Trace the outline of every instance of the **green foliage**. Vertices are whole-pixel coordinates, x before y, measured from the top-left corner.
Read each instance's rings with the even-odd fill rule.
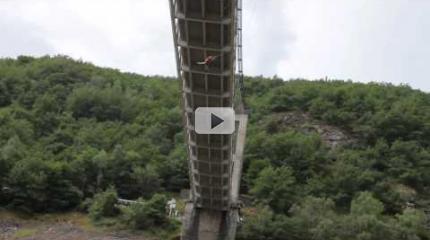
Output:
[[[245,81],[246,103],[250,110],[244,166],[244,193],[248,193],[258,203],[267,205],[259,216],[250,215],[241,233],[244,239],[429,239],[428,232],[423,226],[422,209],[429,209],[430,163],[430,94],[415,90],[407,86],[375,83],[364,84],[336,80],[330,81],[283,80],[278,78],[247,77]],[[110,186],[115,186],[120,198],[135,199],[143,196],[146,200],[156,193],[180,190],[189,186],[188,163],[182,127],[180,84],[175,79],[159,77],[147,77],[101,68],[63,56],[35,58],[22,56],[17,59],[0,59],[0,205],[32,212],[60,211],[71,209]],[[405,209],[410,203],[416,203],[416,213]],[[158,216],[141,209],[142,215],[150,214],[154,220]],[[159,223],[142,221],[144,226]],[[346,138],[337,135],[340,131]]]
[[[367,192],[362,192],[353,201],[354,203],[349,214],[341,214],[335,211],[335,203],[330,199],[308,197],[291,209],[290,216],[280,214],[276,214],[267,207],[260,207],[252,214],[245,215],[246,222],[240,229],[238,235],[238,239],[286,239],[303,240],[314,239],[318,240],[333,239],[373,240],[384,239],[394,240],[403,239],[428,239],[429,235],[424,228],[424,214],[418,210],[406,209],[403,214],[397,215],[395,219],[380,215],[382,203],[378,201]]]
[[[259,175],[261,170],[266,168],[270,166],[270,162],[267,160],[255,160],[251,162],[249,167],[246,173],[245,179],[248,186],[250,185],[253,186],[256,184],[258,176]]]
[[[116,205],[118,201],[118,197],[115,189],[111,187],[105,191],[100,193],[96,194],[93,199],[91,205],[89,209],[89,214],[91,218],[95,221],[99,220],[104,217],[111,217],[115,216],[119,213],[119,209],[116,206]]]
[[[289,220],[289,219],[282,215],[275,215],[272,210],[268,207],[261,207],[257,212],[251,215],[246,215],[246,224],[241,227],[237,235],[237,240],[281,240],[294,239],[292,234],[293,230],[292,228],[293,226]]]
[[[245,180],[250,193],[261,203],[267,204],[276,214],[287,218],[289,229],[285,235],[287,239],[413,239],[428,237],[428,231],[423,230],[423,223],[418,224],[421,230],[409,226],[411,234],[402,232],[399,221],[395,216],[401,215],[407,204],[421,200],[428,202],[430,159],[429,155],[430,94],[413,90],[406,86],[397,87],[387,84],[363,84],[339,81],[319,81],[311,82],[303,80],[280,82],[276,79],[265,79],[257,77],[246,80],[247,104],[251,110],[250,124],[247,136],[245,171]],[[276,181],[274,170],[281,167],[289,167],[292,171],[296,181],[284,189],[292,191],[293,198],[274,193],[278,187],[286,185]],[[276,231],[262,223],[252,227],[259,230],[246,234],[247,238],[278,239],[269,233]],[[330,140],[327,135],[333,127],[341,131],[352,141],[335,146],[329,146]],[[285,200],[294,199],[282,208],[273,203]],[[266,218],[273,225],[274,215]],[[245,223],[244,229],[255,222],[251,221]],[[326,206],[324,211],[317,209],[321,206]],[[418,206],[429,209],[428,205]],[[320,201],[329,201],[325,205]],[[318,210],[323,213],[318,217]],[[287,177],[286,184],[291,179]]]
[[[21,56],[16,60],[8,59],[0,60],[0,190],[0,204],[28,211],[60,211],[78,206],[83,199],[91,198],[97,193],[113,185],[122,198],[135,199],[141,196],[149,197],[156,192],[171,191],[179,191],[188,186],[188,169],[181,119],[179,83],[173,79],[154,77],[145,77],[132,74],[122,73],[116,70],[98,68],[92,65],[61,56],[36,58]]]
[[[367,192],[361,192],[351,203],[351,213],[357,215],[373,215],[377,216],[381,214],[383,212],[384,208],[383,203],[373,197],[371,193]]]
[[[401,236],[405,239],[424,239],[429,238],[429,234],[424,227],[426,223],[426,218],[425,214],[421,211],[414,209],[406,208],[403,213],[396,216],[398,220],[399,234]]]
[[[36,211],[50,211],[67,210],[79,204],[82,194],[77,188],[72,185],[70,178],[64,178],[70,173],[70,169],[67,163],[43,161],[36,156],[29,156],[15,165],[10,171],[6,181],[11,199],[9,205],[18,208],[27,212]]]
[[[283,167],[277,168],[268,167],[261,171],[258,177],[254,186],[251,190],[251,193],[255,195],[256,198],[267,203],[274,209],[278,211],[282,211],[286,212],[292,204],[296,199],[295,186],[295,179],[291,169],[287,167]]]
[[[135,229],[142,230],[146,230],[152,227],[159,227],[169,223],[165,209],[165,205],[167,201],[167,196],[160,194],[154,194],[151,199],[147,200],[142,199],[138,199],[136,203],[130,205],[122,208],[123,213],[125,222],[130,226]]]
[[[84,87],[75,89],[68,99],[68,110],[70,110],[75,118],[95,118],[99,121],[122,121],[127,122],[132,120],[137,115],[137,98],[136,100],[128,93],[118,87],[102,89],[101,90],[95,87]]]

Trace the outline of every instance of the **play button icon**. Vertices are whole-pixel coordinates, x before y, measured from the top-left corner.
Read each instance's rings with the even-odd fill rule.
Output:
[[[218,126],[224,122],[224,120],[212,113],[211,114],[211,129],[213,129]]]
[[[195,131],[199,134],[232,134],[235,129],[235,113],[233,108],[212,108],[202,107],[196,109],[195,114]]]

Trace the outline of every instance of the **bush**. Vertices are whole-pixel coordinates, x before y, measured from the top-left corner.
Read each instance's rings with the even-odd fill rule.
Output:
[[[147,229],[151,227],[157,226],[158,227],[164,225],[168,222],[165,209],[165,205],[167,201],[167,196],[160,194],[155,194],[150,200],[146,200],[140,199],[136,203],[126,207],[122,208],[123,213],[126,224],[135,229],[142,230]]]
[[[280,168],[267,167],[261,171],[258,177],[255,182],[255,186],[249,191],[261,202],[266,203],[275,210],[279,212],[287,212],[296,199],[295,185],[296,181],[293,175],[293,171],[288,167],[278,167]]]
[[[253,214],[245,213],[245,223],[239,230],[237,234],[237,239],[250,240],[278,240],[297,239],[293,236],[297,235],[301,235],[301,233],[297,232],[298,229],[294,227],[295,225],[291,220],[291,219],[282,214],[278,215],[273,212],[268,206],[259,206]]]
[[[355,215],[373,215],[377,216],[381,214],[384,210],[384,206],[382,202],[381,202],[377,199],[374,198],[370,192],[361,192],[351,203],[351,213]]]
[[[77,206],[80,202],[82,194],[74,185],[73,187],[71,180],[67,176],[70,172],[70,168],[67,163],[42,160],[36,156],[31,156],[20,161],[12,168],[7,176],[8,191],[7,194],[11,199],[9,206],[15,209],[26,212],[47,212],[64,211],[69,210]]]
[[[99,193],[95,195],[92,203],[89,209],[89,213],[90,217],[94,220],[99,220],[103,217],[111,217],[115,216],[119,213],[119,209],[116,206],[117,200],[118,202],[118,197],[116,191],[113,187],[112,187],[105,191],[106,192]]]

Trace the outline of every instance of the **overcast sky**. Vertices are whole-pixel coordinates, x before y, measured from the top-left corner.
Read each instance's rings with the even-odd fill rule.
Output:
[[[286,79],[301,77],[315,79],[326,77],[366,82],[372,81],[389,82],[396,84],[405,83],[430,93],[430,0],[244,0],[244,64],[246,74],[272,76],[276,74]],[[175,63],[168,5],[168,0],[0,0],[0,57],[14,57],[25,54],[39,56],[47,54],[64,54],[102,66],[117,68],[121,70],[146,74],[175,75]]]

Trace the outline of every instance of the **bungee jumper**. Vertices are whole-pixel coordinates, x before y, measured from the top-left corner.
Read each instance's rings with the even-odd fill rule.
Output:
[[[203,60],[205,61],[197,62],[198,65],[204,65],[208,66],[220,56],[208,56]]]

